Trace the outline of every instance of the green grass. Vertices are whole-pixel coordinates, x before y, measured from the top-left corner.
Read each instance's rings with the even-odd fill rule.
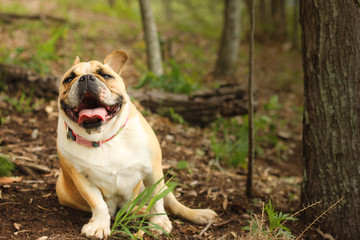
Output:
[[[4,96],[4,100],[10,104],[16,111],[20,113],[24,113],[33,112],[40,105],[44,102],[44,99],[43,99],[36,101],[33,96],[34,92],[33,88],[29,94],[28,94],[24,91],[22,91],[20,95],[17,97],[11,97],[5,94]]]
[[[173,178],[171,178],[166,182],[164,187],[160,191],[155,193],[156,188],[158,184],[162,181],[167,174],[159,180],[154,184],[145,188],[136,198],[127,202],[118,212],[116,216],[115,221],[112,227],[111,234],[113,237],[121,239],[142,239],[142,237],[138,235],[141,231],[157,239],[159,238],[150,231],[155,230],[160,231],[164,234],[169,237],[169,234],[160,226],[156,224],[148,222],[147,219],[155,215],[163,215],[161,214],[149,214],[150,210],[154,205],[158,201],[163,198],[168,194],[175,188],[176,184],[169,181]],[[144,214],[140,214],[139,211],[144,207],[146,207],[146,210]]]
[[[189,94],[201,88],[201,86],[198,82],[182,72],[181,67],[175,60],[171,59],[165,69],[166,73],[160,76],[157,76],[151,72],[146,73],[148,74],[143,75],[135,89],[138,89],[147,86],[151,88],[155,88],[162,89],[167,92],[176,93],[182,93]]]

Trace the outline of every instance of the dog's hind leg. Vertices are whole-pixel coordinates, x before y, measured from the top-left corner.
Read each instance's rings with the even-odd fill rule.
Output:
[[[173,214],[179,216],[179,217],[197,224],[202,224],[204,225],[212,221],[215,219],[217,215],[213,210],[209,209],[192,209],[185,206],[178,201],[175,197],[171,191],[164,199],[165,207],[171,214]]]

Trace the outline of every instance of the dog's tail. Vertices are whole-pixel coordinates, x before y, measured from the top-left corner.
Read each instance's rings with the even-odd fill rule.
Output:
[[[172,214],[179,216],[179,217],[197,224],[204,224],[204,225],[212,221],[217,215],[213,210],[209,209],[192,209],[187,207],[182,204],[177,200],[172,192],[169,193],[169,194],[165,196],[164,201],[165,208]]]

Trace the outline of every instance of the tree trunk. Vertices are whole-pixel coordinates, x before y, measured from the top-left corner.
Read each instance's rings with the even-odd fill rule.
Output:
[[[240,38],[239,40],[240,30],[240,0],[225,0],[224,23],[221,41],[217,62],[215,67],[214,74],[217,77],[224,77],[233,74],[235,65],[237,60]]]
[[[272,39],[274,40],[281,41],[285,41],[287,33],[286,28],[286,21],[287,23],[286,14],[286,1],[284,0],[272,0],[271,3],[271,9],[273,33]]]
[[[302,32],[304,79],[304,93],[305,97],[303,131],[303,153],[304,169],[301,201],[304,206],[321,200],[320,206],[306,212],[306,217],[312,220],[326,210],[330,205],[342,197],[345,198],[319,222],[322,232],[330,233],[337,239],[360,239],[360,85],[360,3],[356,1],[330,0],[319,1],[315,0],[300,0],[300,12]]]
[[[153,14],[151,8],[151,0],[139,0],[140,7],[141,11],[142,23],[143,27],[147,53],[147,61],[148,69],[156,75],[159,76],[164,74],[162,63],[162,59],[160,45],[158,37],[157,29]]]

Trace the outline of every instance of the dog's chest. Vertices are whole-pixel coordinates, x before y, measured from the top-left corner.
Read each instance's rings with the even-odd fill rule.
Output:
[[[151,162],[151,153],[148,144],[148,136],[140,129],[124,129],[121,133],[110,141],[106,142],[100,148],[89,148],[78,144],[70,140],[62,141],[64,143],[60,150],[65,158],[66,158],[73,164],[77,171],[86,176],[91,182],[102,190],[104,197],[109,198],[116,196],[122,196],[123,199],[131,196],[133,188],[137,185],[139,181],[143,179],[145,174],[151,172],[152,165]]]

